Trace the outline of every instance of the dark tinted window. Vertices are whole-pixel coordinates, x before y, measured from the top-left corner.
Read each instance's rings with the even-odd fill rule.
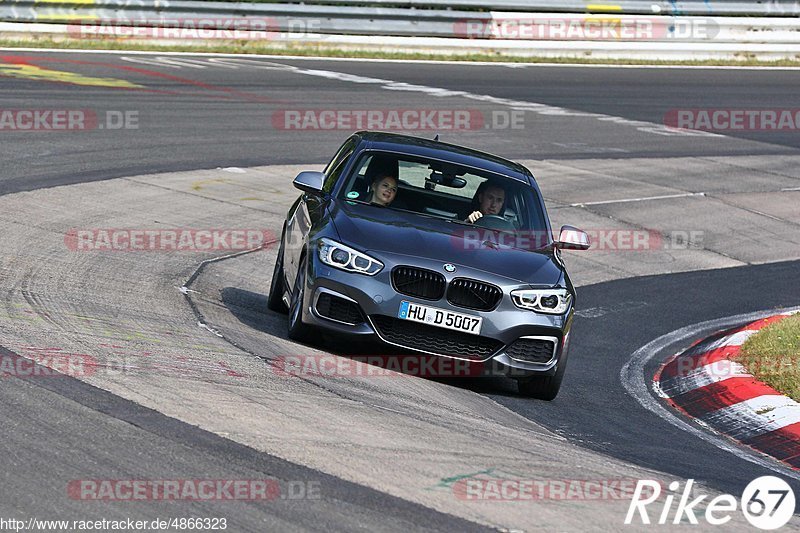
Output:
[[[489,186],[501,188],[506,198],[500,216],[495,229],[543,231],[546,227],[545,217],[534,189],[526,184],[514,179],[457,164],[407,155],[376,151],[366,151],[359,158],[341,190],[340,199],[369,203],[372,198],[371,186],[375,177],[389,175],[397,178],[398,190],[394,200],[388,207],[453,221],[463,221],[475,209],[480,187],[482,191]]]
[[[327,176],[323,185],[323,192],[330,193],[338,180],[347,164],[349,156],[352,155],[352,151],[345,153],[345,156],[337,162],[337,166],[333,167]]]
[[[343,144],[325,168],[326,179],[323,185],[323,191],[329,193],[332,191],[342,171],[346,165],[347,160],[354,150],[356,143],[356,139],[352,136]]]

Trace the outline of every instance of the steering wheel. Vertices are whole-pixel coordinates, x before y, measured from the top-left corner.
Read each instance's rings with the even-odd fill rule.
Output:
[[[484,215],[474,222],[474,225],[484,227],[488,229],[513,231],[516,229],[512,221],[508,220],[502,216],[498,215]]]

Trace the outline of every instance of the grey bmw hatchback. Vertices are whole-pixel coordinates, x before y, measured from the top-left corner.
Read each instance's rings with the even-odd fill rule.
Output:
[[[312,330],[321,328],[345,335],[371,339],[412,353],[489,365],[516,380],[521,394],[548,400],[556,398],[564,376],[575,303],[575,291],[561,258],[561,249],[589,249],[588,234],[570,226],[563,226],[557,239],[553,236],[541,193],[530,171],[522,165],[486,153],[440,141],[380,132],[357,132],[345,141],[322,172],[301,172],[293,182],[302,193],[287,212],[267,303],[271,310],[289,313],[288,337],[304,341]]]

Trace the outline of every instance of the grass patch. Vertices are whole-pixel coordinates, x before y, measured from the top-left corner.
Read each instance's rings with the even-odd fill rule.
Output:
[[[734,359],[742,364],[758,379],[796,400],[800,402],[800,314],[795,314],[764,328],[749,338],[743,345],[740,354]]]
[[[155,43],[102,39],[55,39],[37,38],[21,40],[0,39],[0,48],[48,48],[70,50],[97,50],[210,53],[257,54],[288,56],[414,60],[429,60],[475,62],[552,63],[563,64],[649,65],[710,66],[745,66],[800,67],[800,54],[793,59],[762,61],[746,55],[738,59],[716,60],[692,60],[688,61],[668,60],[609,59],[589,57],[524,57],[508,55],[501,53],[466,53],[462,54],[426,52],[403,52],[361,49],[314,44],[295,44],[279,45],[257,41],[229,41],[209,44],[197,43],[182,45],[167,45]]]

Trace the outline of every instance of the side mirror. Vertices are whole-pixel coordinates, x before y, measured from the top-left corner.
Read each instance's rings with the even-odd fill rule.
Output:
[[[581,250],[585,250],[589,249],[591,244],[588,234],[584,231],[569,225],[565,225],[561,228],[558,241],[554,245],[560,249]]]
[[[299,190],[310,193],[320,193],[322,190],[325,177],[324,173],[315,171],[304,171],[299,173],[292,183]]]

